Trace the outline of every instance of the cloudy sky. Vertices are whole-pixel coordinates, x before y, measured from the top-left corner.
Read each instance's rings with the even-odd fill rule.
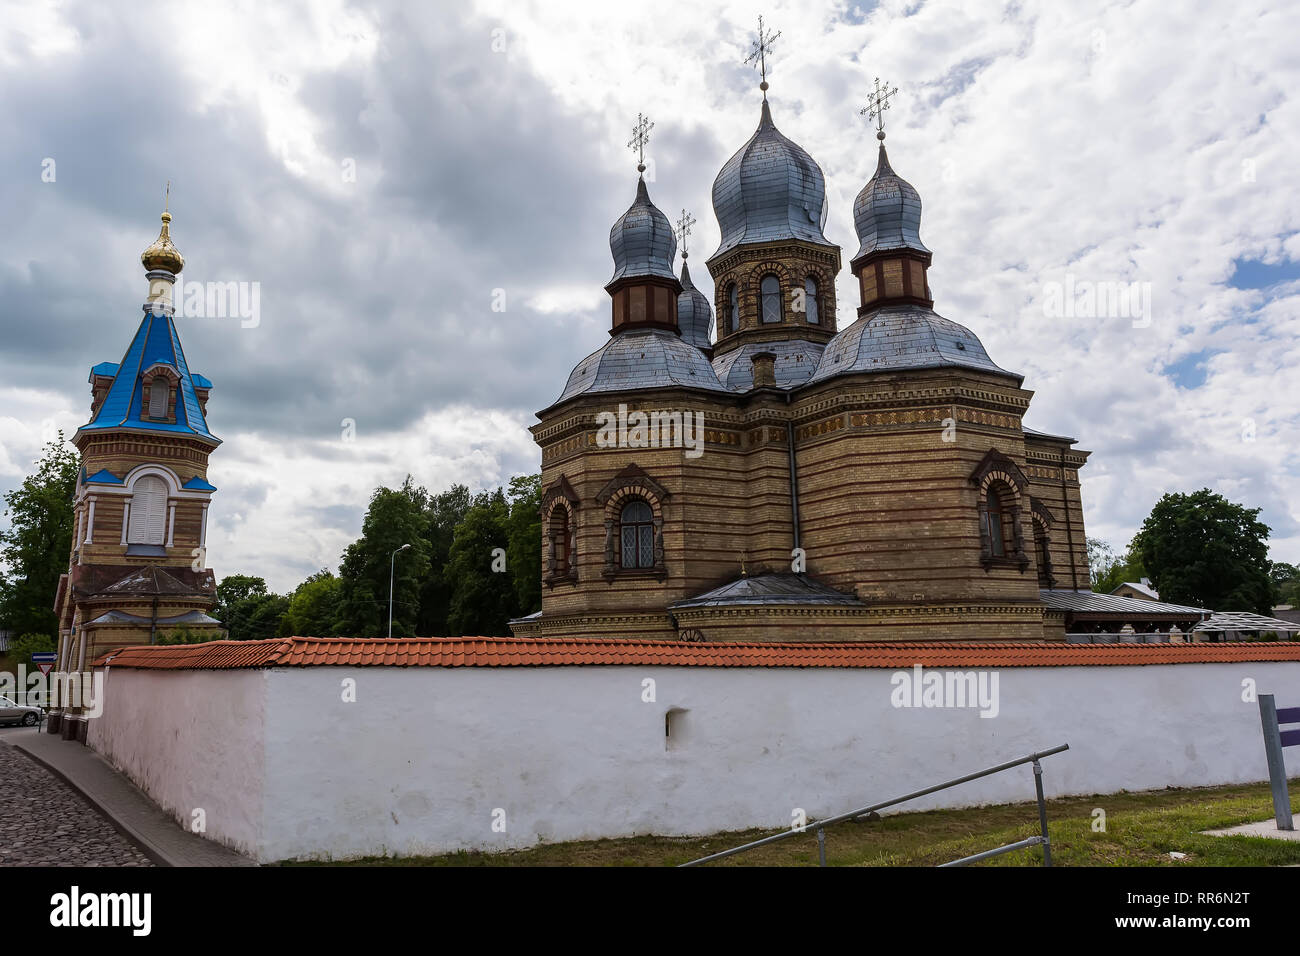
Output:
[[[317,568],[332,567],[358,531],[370,490],[410,474],[434,491],[456,482],[487,488],[540,466],[527,427],[559,394],[570,368],[607,338],[608,228],[634,198],[635,159],[624,146],[639,110],[653,119],[650,195],[670,217],[693,210],[696,283],[712,292],[703,261],[719,241],[709,199],[713,176],[758,124],[757,74],[743,63],[758,12],[780,31],[770,73],[773,119],[823,166],[829,188],[828,236],[853,256],[852,199],[875,168],[875,138],[858,112],[876,75],[900,88],[887,122],[892,165],[921,192],[937,311],[974,329],[999,365],[1022,372],[1036,395],[1026,425],[1078,437],[1093,456],[1084,474],[1087,531],[1122,548],[1161,493],[1208,487],[1264,511],[1276,559],[1300,563],[1300,222],[1295,157],[1300,154],[1300,7],[1292,3],[934,3],[752,2],[360,4],[338,3],[122,4],[0,2],[0,492],[16,485],[54,429],[71,433],[88,418],[88,367],[120,358],[138,323],[146,286],[138,255],[155,238],[166,180],[186,281],[259,283],[259,319],[182,317],[178,322],[191,368],[214,380],[208,423],[225,442],[214,455],[209,560],[218,573],[259,573],[283,591]],[[1056,294],[1139,282],[1150,314],[1061,314]],[[858,300],[846,266],[838,284],[843,328]]]

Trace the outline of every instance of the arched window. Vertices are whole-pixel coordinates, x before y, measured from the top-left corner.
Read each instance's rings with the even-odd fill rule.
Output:
[[[819,325],[820,321],[818,294],[818,287],[815,278],[808,276],[805,281],[805,310],[808,324]]]
[[[170,381],[164,376],[158,376],[151,380],[148,411],[148,417],[158,419],[165,418],[167,414],[168,401],[170,389]]]
[[[1006,504],[1004,499],[1005,493],[1000,482],[994,482],[988,488],[986,507],[982,514],[982,531],[988,543],[989,553],[992,557],[1003,557],[1007,556],[1006,539]]]
[[[770,274],[762,278],[760,285],[761,299],[761,314],[763,323],[779,323],[782,318],[782,309],[780,283],[778,277]]]
[[[139,544],[162,545],[165,540],[168,486],[161,478],[146,475],[135,482],[131,499],[128,532],[128,543]]]
[[[736,332],[739,328],[739,302],[737,286],[733,283],[729,286],[728,293],[728,300],[729,306],[727,332]]]
[[[562,506],[557,504],[550,513],[548,535],[552,550],[547,570],[560,578],[569,574],[572,558],[572,543],[570,533],[568,511]]]
[[[620,515],[620,566],[624,569],[652,568],[654,564],[654,538],[653,515],[650,505],[642,499],[634,499],[623,506]]]

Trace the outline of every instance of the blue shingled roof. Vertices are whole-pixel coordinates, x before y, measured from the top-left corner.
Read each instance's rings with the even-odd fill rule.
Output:
[[[182,490],[216,491],[215,487],[199,476],[194,476],[182,485]]]
[[[119,368],[118,363],[102,362],[92,367],[91,372],[91,376],[115,376]]]
[[[208,429],[195,392],[195,377],[189,372],[172,316],[146,310],[144,317],[114,376],[114,380],[102,404],[91,421],[79,431],[111,429],[123,427],[160,433],[197,435],[215,442],[219,441]],[[142,418],[144,403],[142,372],[159,362],[175,369],[181,381],[174,423],[152,421]],[[94,369],[106,368],[111,363],[102,363]],[[212,387],[210,382],[200,387]]]
[[[85,483],[124,484],[124,480],[106,469],[103,469],[84,479]]]

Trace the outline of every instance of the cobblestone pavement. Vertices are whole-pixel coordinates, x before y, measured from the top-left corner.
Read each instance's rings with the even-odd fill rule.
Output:
[[[0,866],[152,866],[151,861],[110,824],[73,789],[16,748],[0,742]]]

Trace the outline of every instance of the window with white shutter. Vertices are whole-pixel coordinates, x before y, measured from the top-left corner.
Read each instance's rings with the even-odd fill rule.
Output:
[[[154,378],[151,384],[148,413],[150,418],[160,419],[166,417],[170,387],[170,381],[162,375]]]
[[[152,476],[146,476],[136,481],[131,502],[128,532],[128,543],[162,545],[165,540],[168,493],[166,484],[162,479]]]

